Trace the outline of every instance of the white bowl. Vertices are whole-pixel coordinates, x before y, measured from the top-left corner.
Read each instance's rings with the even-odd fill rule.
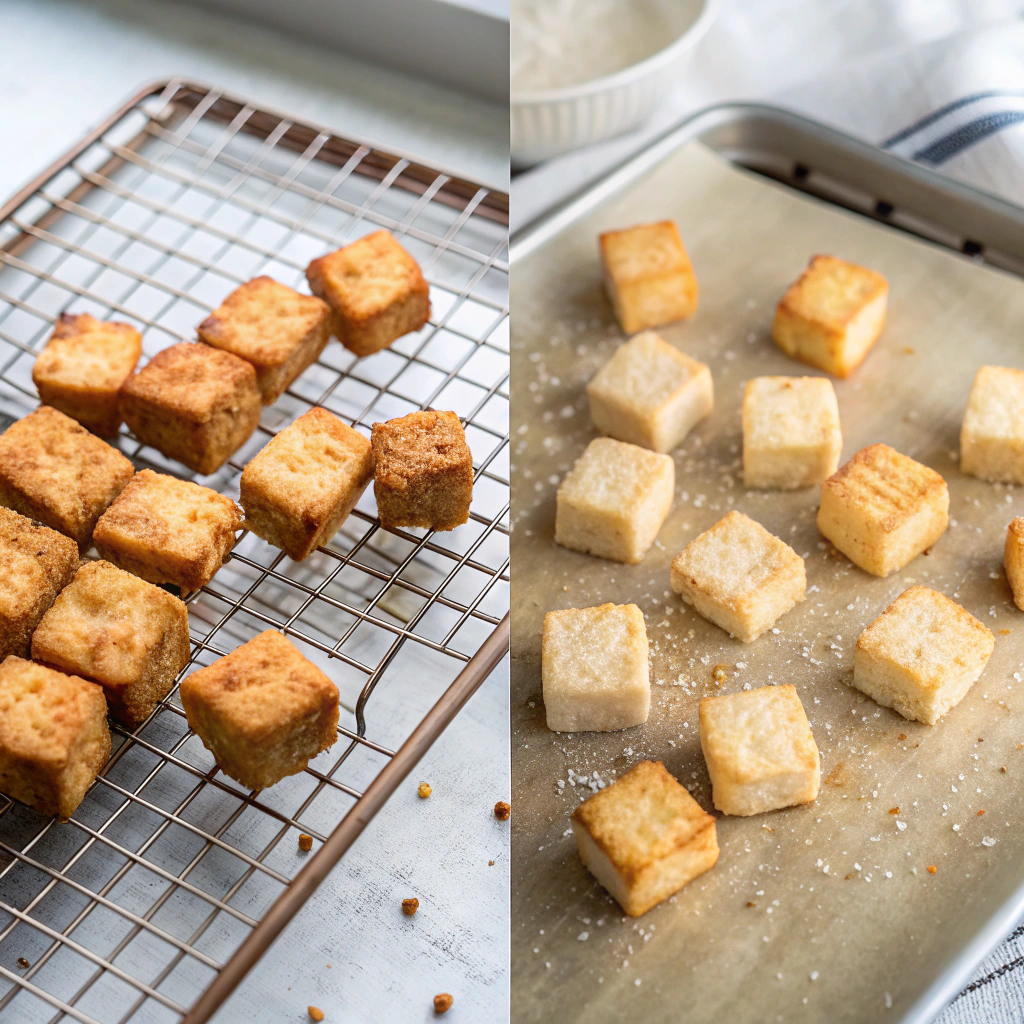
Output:
[[[511,159],[514,166],[525,167],[626,132],[646,120],[672,87],[684,62],[709,26],[717,0],[661,0],[664,12],[676,30],[672,43],[644,60],[615,73],[577,85],[539,91],[513,91],[511,95]]]

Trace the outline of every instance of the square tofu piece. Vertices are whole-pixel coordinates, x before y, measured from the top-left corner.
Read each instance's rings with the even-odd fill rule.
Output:
[[[32,376],[42,402],[63,412],[94,433],[103,436],[116,436],[121,422],[118,401],[119,388],[133,372],[142,350],[141,335],[126,323],[99,322],[89,314],[62,314],[48,343],[35,361]]]
[[[794,685],[785,684],[701,699],[699,709],[700,740],[712,785],[714,807],[725,814],[745,816],[815,801],[821,783],[819,754],[802,704]]]
[[[240,479],[240,502],[245,514],[245,526],[298,562],[332,538],[352,509],[374,475],[370,441],[324,409],[318,407],[310,410],[276,435],[246,466]]]
[[[796,283],[789,288],[776,308],[772,336],[778,347],[791,357],[843,378],[847,377],[864,359],[881,334],[886,316],[888,285],[884,277],[866,268],[830,256],[816,255]]]
[[[960,445],[962,471],[985,480],[1024,484],[1024,371],[1002,367],[984,366],[977,370],[962,423]]]
[[[630,334],[689,318],[695,314],[698,302],[698,286],[690,260],[675,223],[670,220],[601,234],[599,240],[604,284],[622,329]]]
[[[403,417],[372,425],[371,439],[374,468],[374,492],[381,525],[386,529],[411,526],[443,531],[451,530],[468,521],[473,489],[473,460],[460,419],[453,411],[416,411]]]
[[[242,512],[232,500],[208,488],[146,469],[139,472],[97,524],[94,539],[99,554],[109,562],[152,583],[178,585],[184,596],[207,585],[234,547],[236,531],[243,529]]]
[[[259,422],[262,404],[254,366],[234,354],[201,344],[180,343],[158,353],[137,373],[126,382],[121,391],[120,408],[125,422],[138,439],[202,475],[213,474],[252,435]]]
[[[318,298],[301,294],[267,276],[260,276],[240,286],[196,329],[201,342],[240,357],[254,366],[263,404],[272,404],[299,375],[318,358],[326,345],[331,333],[331,310],[327,303]]]
[[[709,367],[687,356],[648,330],[636,336],[622,346],[589,383],[587,389],[592,420],[599,431],[614,438],[666,454],[679,445],[695,424],[710,414],[714,405],[712,378]]]
[[[956,603],[937,591],[916,584],[903,592],[858,638],[855,653],[853,685],[884,706],[893,708],[905,718],[931,725],[960,702],[983,671],[994,649],[994,638],[990,630]]]
[[[572,813],[571,822],[582,862],[629,916],[640,916],[714,866],[719,856],[715,819],[702,808],[660,762],[643,761],[619,779],[584,802]]]
[[[837,470],[842,444],[838,406],[833,386],[828,379],[813,377],[759,377],[749,381],[744,390],[742,416],[744,484],[750,488],[796,489],[821,483]]]
[[[795,551],[748,516],[734,510],[694,540],[672,561],[670,575],[672,588],[700,614],[746,644],[753,641],[804,598],[806,589],[805,562]]]
[[[0,578],[4,579],[0,592],[0,662],[8,655],[29,656],[31,636],[40,620],[57,595],[73,579],[79,563],[79,551],[76,542],[61,534],[6,508],[0,508]]]
[[[339,694],[336,685],[279,632],[269,629],[210,665],[184,678],[179,690],[189,724],[226,774],[250,789],[261,790],[304,770],[310,760],[335,743],[339,716]]]
[[[1009,524],[1004,549],[1004,567],[1013,596],[1014,602],[1019,609],[1024,610],[1024,518],[1018,516]]]
[[[11,655],[0,664],[0,792],[66,822],[70,818],[110,756],[111,739],[106,716],[107,710],[102,688],[96,684]]]
[[[113,500],[119,495],[134,473],[132,463],[119,451],[89,432],[76,421],[51,407],[43,406],[13,424],[0,437],[0,504],[42,523],[75,540],[82,552],[89,547],[96,522]]]
[[[32,639],[32,658],[68,673],[93,680],[103,687],[112,715],[132,729],[144,721],[170,691],[178,673],[186,666],[190,655],[188,613],[184,603],[166,591],[102,560],[83,563],[73,581],[63,590],[43,617]]]
[[[430,313],[429,288],[415,259],[384,229],[365,236],[353,243],[310,263],[306,275],[312,291],[331,306],[335,315],[334,329],[343,345],[358,356],[366,356],[389,346],[401,336],[420,329],[426,324]]]
[[[932,547],[948,527],[949,494],[945,480],[935,471],[883,444],[874,444],[858,452],[823,484],[817,522],[820,532],[841,552],[867,572],[882,577],[902,568],[918,555]]]
[[[592,440],[558,487],[556,503],[555,541],[564,547],[620,562],[634,564],[641,561],[655,539],[672,505],[674,485],[674,465],[670,456],[652,452],[634,445],[606,438]]]
[[[548,728],[556,732],[611,731],[629,728],[647,722],[650,704],[648,642],[643,614],[638,606],[606,604],[597,607],[554,611],[545,614],[542,650],[543,696]]]

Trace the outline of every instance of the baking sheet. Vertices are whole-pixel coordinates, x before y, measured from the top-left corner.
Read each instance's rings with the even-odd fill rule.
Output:
[[[512,1020],[656,1021],[903,1021],[942,972],[963,967],[964,949],[1024,885],[1024,833],[1020,808],[1024,785],[1024,615],[1014,607],[1001,566],[1006,525],[1024,510],[1023,491],[959,474],[957,452],[960,421],[975,370],[984,363],[1023,366],[1024,282],[732,167],[697,142],[689,143],[613,198],[514,263],[513,285],[513,557],[512,688],[513,767]],[[740,400],[744,381],[757,375],[814,373],[777,351],[769,336],[774,303],[814,253],[830,253],[873,267],[891,282],[889,317],[881,340],[852,380],[835,382],[844,434],[843,461],[867,444],[882,440],[943,473],[951,493],[951,526],[932,551],[885,580],[867,575],[825,545],[814,524],[819,491],[749,492],[742,486]],[[713,368],[716,409],[676,450],[676,502],[644,563],[628,567],[560,548],[552,542],[556,485],[593,436],[584,385],[623,339],[600,285],[595,235],[602,230],[663,218],[677,219],[701,282],[700,310],[692,322],[663,329],[663,337]],[[579,862],[567,819],[580,801],[645,758],[660,759],[710,811],[710,788],[699,744],[696,707],[704,695],[786,681],[796,684],[822,754],[823,786],[815,804],[748,818],[717,817],[721,857],[716,867],[641,919],[627,919]],[[855,639],[899,593],[916,581],[949,594],[992,629],[998,642],[988,668],[963,701],[934,728],[907,721],[850,688]],[[605,602],[636,602],[645,612],[651,648],[652,709],[646,726],[611,734],[552,734],[544,727],[539,646],[544,613]],[[669,587],[669,562],[682,547],[733,507],[750,515],[806,557],[808,598],[751,646],[738,643],[685,606]],[[729,665],[728,681],[716,688],[711,670]]]

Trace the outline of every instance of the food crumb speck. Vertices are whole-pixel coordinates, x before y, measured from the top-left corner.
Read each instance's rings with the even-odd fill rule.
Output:
[[[403,899],[401,904],[403,913],[408,916],[413,916],[417,911],[419,907],[419,899],[414,897]]]
[[[323,1011],[317,1007],[311,1005],[307,1007],[307,1011],[308,1015],[313,1021],[320,1022],[325,1019],[325,1015]]]
[[[313,842],[312,836],[303,833],[298,836],[298,846],[301,851],[306,852],[311,850]]]
[[[434,996],[433,1002],[435,1013],[440,1014],[446,1013],[451,1007],[454,1001],[452,995],[447,993],[442,993]]]
[[[499,801],[494,806],[494,815],[499,820],[504,821],[509,819],[511,812],[510,804],[504,801]]]
[[[426,782],[421,782],[418,787],[417,791],[418,795],[421,799],[426,799],[432,794],[432,787]]]

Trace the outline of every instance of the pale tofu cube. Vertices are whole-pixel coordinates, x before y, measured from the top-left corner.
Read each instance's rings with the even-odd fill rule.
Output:
[[[1024,518],[1018,516],[1009,524],[1004,549],[1004,566],[1013,596],[1014,602],[1019,609],[1024,610]]]
[[[805,712],[794,685],[786,684],[759,688],[733,694],[702,698],[699,708],[700,741],[711,781],[714,807],[725,814],[744,816],[814,802],[821,782],[819,753]]]
[[[691,542],[671,563],[670,578],[672,588],[700,614],[744,643],[753,641],[804,598],[806,589],[805,562],[795,551],[751,518],[734,510]]]
[[[589,383],[587,389],[592,420],[599,431],[614,438],[665,454],[678,446],[693,427],[712,412],[714,402],[712,376],[708,366],[687,356],[652,332],[647,330],[621,346]]]
[[[961,471],[986,480],[1024,484],[1024,371],[1002,367],[984,366],[977,371],[963,419],[960,439]]]
[[[921,553],[931,548],[946,530],[948,523],[949,494],[945,480],[935,471],[883,444],[874,444],[858,452],[823,484],[817,523],[820,532],[841,552],[867,572],[882,577],[902,568]]]
[[[994,638],[990,630],[960,606],[939,592],[917,585],[905,590],[861,635],[856,643],[853,685],[883,706],[891,707],[905,718],[932,725],[959,703],[982,673],[994,649]]]
[[[744,483],[748,488],[793,489],[819,484],[837,470],[842,444],[838,405],[833,386],[828,379],[813,377],[759,377],[749,381],[744,390],[742,413]]]
[[[660,762],[643,761],[618,780],[578,806],[570,819],[582,862],[629,916],[640,916],[714,866],[719,856],[715,819],[702,808]]]
[[[543,695],[548,728],[556,732],[615,731],[646,723],[650,706],[648,644],[643,614],[637,606],[607,603],[598,607],[552,611],[545,615],[542,650]]]
[[[559,486],[556,501],[555,541],[562,546],[612,560],[632,564],[640,562],[655,539],[671,507],[674,487],[674,465],[671,457],[612,439],[600,438],[592,441]]]

